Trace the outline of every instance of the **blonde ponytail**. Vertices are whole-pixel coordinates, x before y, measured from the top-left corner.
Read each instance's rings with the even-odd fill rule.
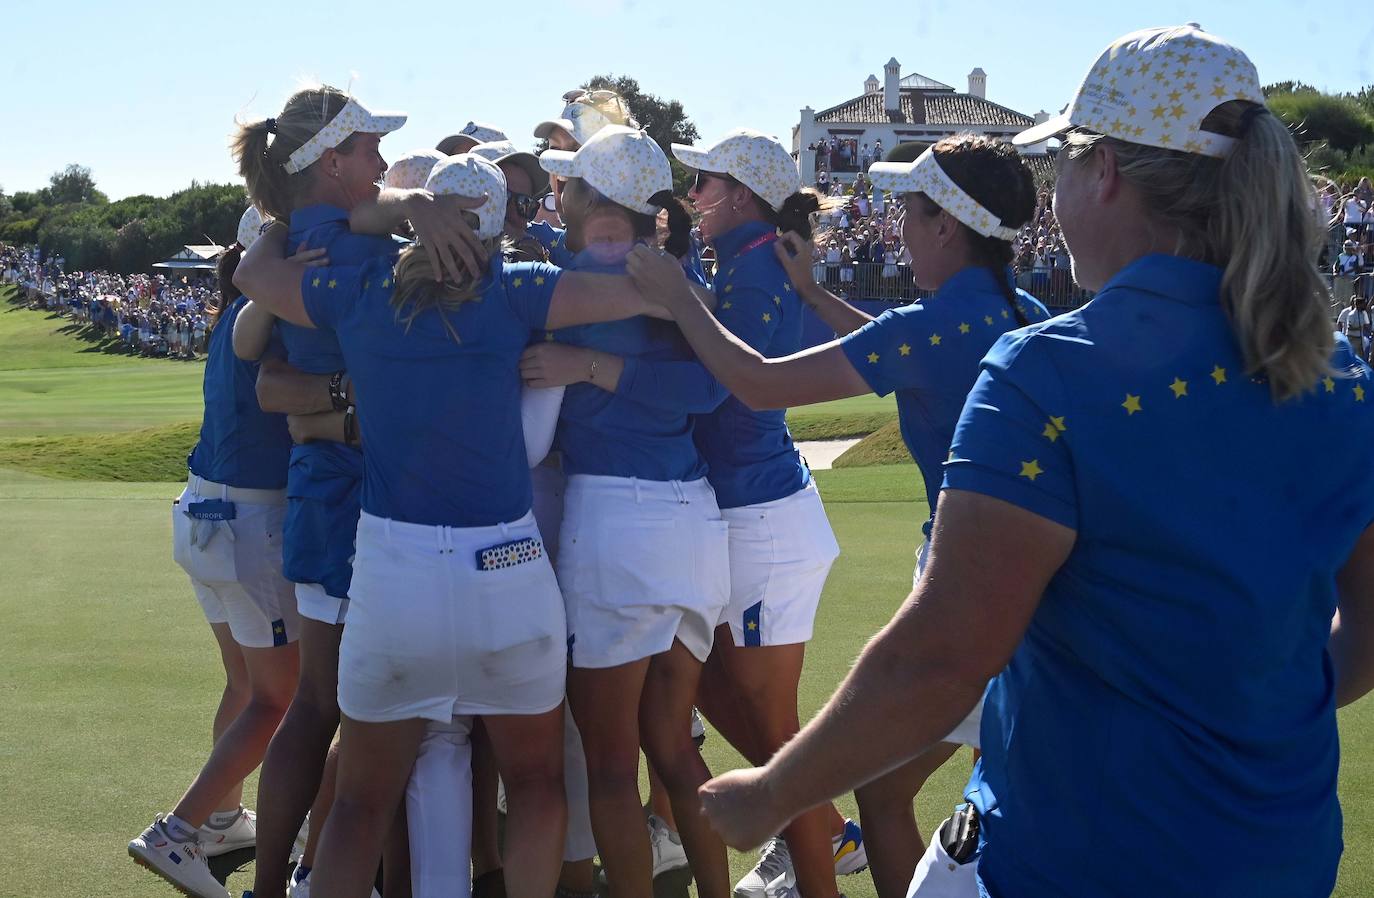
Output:
[[[239,122],[231,139],[231,153],[245,182],[250,199],[271,217],[285,221],[314,177],[316,168],[312,165],[295,174],[288,173],[283,166],[290,155],[313,137],[340,112],[348,100],[348,96],[336,88],[320,85],[299,90],[289,98],[278,116],[249,123]],[[351,149],[352,135],[334,148],[345,154]]]
[[[1286,125],[1263,108],[1236,100],[1215,109],[1203,124],[1204,129],[1237,138],[1233,151],[1222,159],[1132,144],[1095,134],[1071,133],[1066,137],[1069,158],[1081,158],[1105,140],[1113,148],[1121,175],[1140,192],[1154,217],[1183,231],[1183,244],[1177,252],[1222,267],[1221,298],[1242,351],[1249,375],[1267,377],[1274,400],[1283,401],[1312,390],[1330,369],[1335,337],[1330,319],[1331,294],[1315,267],[1323,234],[1317,211],[1320,207],[1302,156]]]

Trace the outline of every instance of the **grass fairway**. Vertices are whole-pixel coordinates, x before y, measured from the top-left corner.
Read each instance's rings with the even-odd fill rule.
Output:
[[[106,351],[99,344],[79,338],[71,321],[20,306],[13,301],[14,287],[0,287],[0,440],[22,436],[123,431],[199,419],[202,363],[131,357]]]
[[[171,426],[199,416],[199,365],[107,355],[61,330],[65,322],[13,306],[0,291],[0,790],[1,898],[155,898],[177,894],[129,861],[124,846],[151,818],[172,805],[208,753],[210,721],[221,685],[217,650],[184,576],[170,558],[170,501],[181,490],[178,483],[103,482],[108,477],[177,476],[193,425]],[[816,474],[843,551],[830,575],[800,691],[803,715],[810,716],[830,694],[868,637],[886,622],[908,591],[920,525],[928,511],[916,467],[908,463],[833,470]],[[1374,894],[1374,859],[1367,847],[1374,838],[1374,699],[1341,712],[1346,851],[1336,895],[1347,898]],[[793,423],[822,436],[863,435],[853,421],[895,417],[892,401],[864,398],[793,413]],[[966,750],[938,773],[917,807],[925,832],[947,814],[969,772]],[[703,748],[712,770],[722,771],[743,763],[714,733]],[[839,883],[849,898],[875,898],[870,878],[862,873]],[[252,886],[250,862],[228,879],[232,895]],[[11,470],[20,465],[92,481],[57,480]],[[731,853],[734,878],[753,866],[753,856]],[[257,780],[250,779],[245,792],[253,804]]]

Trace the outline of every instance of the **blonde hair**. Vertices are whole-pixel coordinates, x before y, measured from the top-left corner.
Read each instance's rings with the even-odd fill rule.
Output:
[[[1071,159],[1082,158],[1104,143],[1115,152],[1119,174],[1141,194],[1150,213],[1159,221],[1182,230],[1180,253],[1222,267],[1221,299],[1241,348],[1249,375],[1267,377],[1274,400],[1283,401],[1312,390],[1322,376],[1330,373],[1334,339],[1330,318],[1331,294],[1315,267],[1323,234],[1315,209],[1319,208],[1310,176],[1295,141],[1282,121],[1260,106],[1236,100],[1216,108],[1203,123],[1204,129],[1237,138],[1231,155],[1221,159],[1134,144],[1092,133],[1070,132],[1065,149]]]
[[[465,302],[481,300],[483,275],[466,272],[461,281],[454,281],[446,274],[442,281],[436,281],[432,265],[424,247],[417,242],[402,250],[394,267],[395,286],[390,302],[398,320],[408,330],[418,316],[431,308],[438,308],[441,312],[455,310]],[[503,250],[503,237],[499,235],[482,241],[488,259]],[[445,327],[456,342],[462,341],[446,316],[441,315]],[[471,213],[464,213],[466,219]]]
[[[250,199],[270,216],[279,220],[287,219],[317,170],[313,164],[294,174],[286,172],[284,166],[290,155],[312,138],[340,112],[349,99],[344,92],[325,84],[300,89],[287,100],[281,112],[275,117],[247,123],[238,122],[231,140],[231,152],[245,181]],[[348,154],[353,139],[351,135],[334,149]]]

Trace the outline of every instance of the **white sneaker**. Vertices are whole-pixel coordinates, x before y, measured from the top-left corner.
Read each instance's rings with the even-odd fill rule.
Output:
[[[656,877],[665,872],[684,868],[688,866],[688,861],[679,835],[668,828],[665,822],[656,815],[650,813],[648,822],[652,853],[652,875]]]
[[[691,738],[698,749],[700,749],[704,743],[706,737],[706,733],[703,720],[697,708],[693,707],[691,713]]]
[[[309,892],[310,874],[308,871],[303,878],[297,879],[294,873],[291,878],[286,893],[288,898],[309,898]],[[371,894],[371,898],[382,898],[374,887]]]
[[[309,870],[301,877],[299,867],[290,876],[286,892],[287,898],[308,898],[310,885],[309,880]]]
[[[801,898],[799,890],[793,877],[785,873],[768,886],[766,892],[767,898]],[[845,898],[844,892],[838,893],[838,898]]]
[[[145,867],[191,898],[229,898],[229,893],[210,871],[204,854],[194,837],[189,841],[177,841],[169,833],[164,822],[164,815],[159,814],[148,828],[128,845],[128,852],[135,862]]]
[[[733,892],[736,898],[768,898],[768,889],[777,882],[790,877],[792,873],[792,863],[786,842],[779,836],[775,836],[764,845],[758,864],[735,885]]]
[[[310,827],[310,817],[308,812],[295,838],[289,860],[290,863],[298,864],[303,856],[308,842]]]
[[[211,828],[208,824],[199,828],[198,837],[202,850],[207,857],[216,857],[245,847],[256,847],[256,813],[251,810],[240,808],[240,814],[229,827],[222,829]]]
[[[855,821],[846,818],[843,833],[832,839],[836,875],[846,875],[859,872],[867,868],[867,858],[861,828]]]

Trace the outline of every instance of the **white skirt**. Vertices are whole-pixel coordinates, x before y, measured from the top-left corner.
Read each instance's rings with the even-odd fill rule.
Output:
[[[546,713],[563,702],[566,666],[566,627],[562,600],[550,563],[541,548],[537,558],[494,570],[479,570],[477,557],[484,549],[540,536],[531,513],[512,523],[485,527],[459,528],[410,524],[364,514],[359,521],[348,617],[340,649],[339,707],[350,718],[370,722],[423,718],[446,723],[458,715]]]
[[[705,661],[712,646],[714,629],[729,598],[728,524],[722,519],[713,491],[704,478],[689,482],[647,480],[575,474],[568,479],[557,571],[566,602],[572,665],[583,668],[611,668],[667,651],[678,638],[698,660]]]
[[[729,524],[730,600],[720,623],[728,623],[736,646],[773,646],[808,642],[812,635],[815,616],[828,573],[840,551],[814,481],[791,495],[770,502],[722,510],[722,515]]]

